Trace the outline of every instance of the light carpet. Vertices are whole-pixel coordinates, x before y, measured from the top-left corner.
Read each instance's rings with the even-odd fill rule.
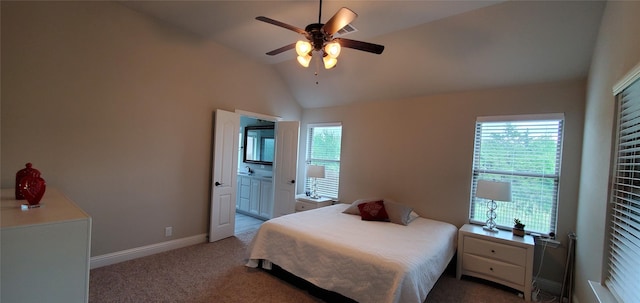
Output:
[[[264,271],[245,267],[245,251],[256,231],[239,234],[217,242],[200,244],[91,270],[90,277],[89,303],[110,302],[183,302],[187,303],[212,302],[276,302],[280,303],[335,302],[340,300],[333,298],[318,298],[316,292],[310,292]],[[492,284],[465,278],[461,280],[455,279],[455,272],[450,267],[432,289],[425,302],[476,302],[499,303],[524,302],[515,291]]]

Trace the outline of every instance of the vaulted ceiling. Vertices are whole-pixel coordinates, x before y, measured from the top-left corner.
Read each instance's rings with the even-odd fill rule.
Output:
[[[359,17],[350,24],[358,30],[344,37],[384,45],[385,51],[380,55],[349,49],[343,49],[336,67],[325,71],[320,60],[314,59],[307,69],[297,64],[295,51],[291,50],[275,56],[268,56],[264,53],[304,38],[300,34],[256,20],[256,16],[265,16],[301,28],[318,21],[319,2],[308,0],[291,0],[287,1],[132,1],[120,3],[141,12],[242,53],[249,58],[271,66],[288,86],[292,94],[305,109],[341,105],[356,102],[399,99],[425,95],[573,79],[586,77],[594,47],[605,2],[599,1],[338,1],[322,1],[322,23],[326,22],[340,7],[347,7],[356,12]]]

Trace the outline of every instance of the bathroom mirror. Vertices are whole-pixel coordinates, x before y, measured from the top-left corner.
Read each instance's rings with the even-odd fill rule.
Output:
[[[272,165],[275,153],[275,149],[274,126],[270,125],[268,126],[249,126],[245,127],[243,145],[244,149],[243,154],[243,162],[250,163],[268,165]]]

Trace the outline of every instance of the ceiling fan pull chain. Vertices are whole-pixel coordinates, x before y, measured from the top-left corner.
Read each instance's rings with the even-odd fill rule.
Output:
[[[315,84],[318,85],[319,85],[318,77],[319,69],[319,60],[318,59],[314,60],[316,64],[315,63],[316,69],[314,73],[314,75],[316,78]]]
[[[322,0],[320,0],[319,3],[319,10],[318,23],[321,23],[322,6]]]

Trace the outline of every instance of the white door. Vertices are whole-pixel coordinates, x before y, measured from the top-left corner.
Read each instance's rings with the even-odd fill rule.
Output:
[[[209,241],[212,242],[229,237],[234,235],[235,221],[236,189],[236,182],[238,162],[239,138],[239,115],[234,113],[221,110],[216,110],[214,117],[214,130],[212,180],[212,195],[211,199]]]
[[[274,204],[273,217],[277,217],[295,212],[295,200],[298,152],[299,126],[299,121],[284,121],[276,123],[276,145],[274,166],[275,164],[274,185],[275,189],[274,196]]]

